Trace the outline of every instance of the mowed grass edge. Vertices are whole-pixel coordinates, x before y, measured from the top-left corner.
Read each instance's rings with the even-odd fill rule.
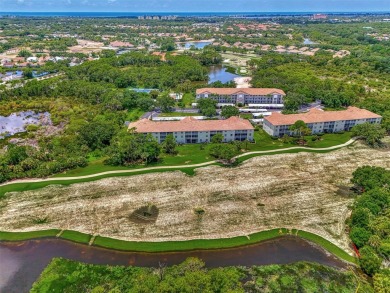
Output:
[[[50,185],[61,185],[66,186],[74,184],[79,183],[89,182],[98,180],[113,177],[117,177],[139,175],[153,173],[167,172],[180,171],[186,174],[191,176],[195,174],[195,168],[188,168],[178,167],[178,168],[147,170],[142,170],[130,173],[126,173],[125,169],[122,173],[107,174],[89,178],[84,178],[68,180],[59,180],[36,182],[23,182],[0,186],[0,200],[8,192],[14,192],[34,190],[38,189],[43,188]]]
[[[225,249],[249,245],[276,238],[287,235],[294,235],[300,237],[316,244],[342,260],[354,264],[358,263],[357,259],[336,245],[318,235],[305,231],[295,229],[291,230],[284,228],[279,228],[255,233],[247,236],[240,236],[231,238],[213,239],[199,239],[184,241],[147,242],[128,241],[99,236],[95,238],[92,245],[108,249],[124,251],[143,252],[153,253],[160,252],[170,252],[185,251],[202,250]],[[92,235],[70,230],[66,230],[61,233],[61,230],[56,229],[48,230],[28,232],[0,232],[0,241],[23,241],[25,240],[60,236],[58,238],[89,245]]]
[[[131,172],[124,170],[123,169],[123,173],[119,173],[99,175],[89,178],[84,178],[68,180],[59,180],[36,182],[24,182],[5,185],[0,187],[0,199],[8,192],[14,192],[23,191],[34,190],[45,187],[49,185],[62,185],[66,186],[77,183],[81,183],[94,181],[107,178],[114,177],[130,176],[161,172],[166,172],[181,171],[191,176],[195,174],[195,170],[200,167],[185,167],[177,166],[177,168],[174,166],[166,166],[165,165],[166,169],[143,170]],[[244,162],[249,159],[256,157],[271,155],[282,154],[290,154],[303,152],[312,153],[326,153],[337,150],[344,147],[340,145],[340,148],[336,148],[329,150],[301,149],[294,149],[281,151],[275,150],[274,152],[254,154],[247,154],[242,156],[238,158],[233,166],[226,166],[229,167],[233,167]],[[205,165],[202,167],[214,165],[223,166],[225,165],[217,163],[210,162],[210,165]]]

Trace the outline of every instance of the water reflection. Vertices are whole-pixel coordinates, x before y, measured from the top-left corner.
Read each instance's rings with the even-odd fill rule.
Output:
[[[28,292],[34,282],[53,257],[62,257],[94,264],[121,265],[132,265],[148,267],[156,267],[160,262],[170,265],[181,263],[188,257],[193,256],[203,259],[208,267],[231,266],[237,265],[244,266],[275,264],[284,264],[299,261],[309,261],[336,267],[343,267],[347,265],[317,246],[295,236],[284,236],[279,238],[249,246],[221,250],[163,253],[141,253],[116,251],[82,245],[58,239],[51,239],[33,240],[21,242],[0,242],[0,292]]]

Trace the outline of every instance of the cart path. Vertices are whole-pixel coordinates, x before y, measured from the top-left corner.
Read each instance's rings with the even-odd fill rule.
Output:
[[[107,171],[88,175],[69,177],[58,177],[44,178],[24,179],[20,179],[7,182],[0,185],[0,187],[3,186],[19,183],[32,183],[39,182],[62,181],[74,180],[87,179],[106,175],[119,174],[128,174],[141,172],[145,171],[160,170],[175,170],[183,168],[194,168],[207,166],[218,162],[217,160],[209,161],[197,164],[187,165],[161,166],[149,167],[127,170],[119,170]],[[333,150],[348,146],[352,144],[356,141],[356,138],[353,138],[348,141],[342,144],[337,145],[329,147],[322,148],[300,147],[301,146],[280,149],[274,150],[258,151],[254,151],[241,154],[234,158],[239,158],[251,155],[270,154],[278,153],[286,151],[295,150],[301,150],[322,151],[326,151]]]

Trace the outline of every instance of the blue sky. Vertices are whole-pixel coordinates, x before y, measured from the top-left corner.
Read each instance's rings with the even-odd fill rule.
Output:
[[[310,12],[316,11],[332,12],[343,11],[347,12],[354,11],[390,11],[390,0],[0,0],[0,11],[29,12],[45,11],[66,12],[72,11],[123,12],[228,12],[232,11],[237,12]]]

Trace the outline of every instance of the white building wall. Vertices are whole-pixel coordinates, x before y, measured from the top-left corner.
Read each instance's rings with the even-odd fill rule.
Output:
[[[341,120],[339,121],[333,121],[323,122],[313,123],[309,123],[308,126],[310,126],[312,130],[312,134],[317,134],[324,133],[325,123],[330,123],[334,122],[334,126],[332,133],[345,131],[346,122],[352,120]],[[269,121],[265,120],[264,119],[263,128],[269,135],[274,136],[280,136],[281,130],[281,128],[285,127],[289,128],[291,125],[274,126]],[[352,126],[365,123],[370,122],[370,120],[371,119],[356,119],[354,125]],[[381,123],[382,118],[374,118],[371,122],[373,123],[377,123],[377,124]],[[292,133],[287,133],[290,134]]]
[[[210,131],[199,131],[201,132],[197,132],[198,136],[197,143],[204,143],[211,142],[211,136]],[[231,130],[229,131],[221,131],[221,133],[224,137],[223,142],[229,142],[234,141],[236,136],[234,135],[236,134],[235,130]],[[182,144],[186,144],[186,132],[173,132],[172,134],[174,137],[177,143]],[[162,137],[160,133],[151,133],[154,138],[160,143],[162,143],[164,139],[164,137]],[[247,140],[252,141],[254,137],[254,130],[247,130]]]

